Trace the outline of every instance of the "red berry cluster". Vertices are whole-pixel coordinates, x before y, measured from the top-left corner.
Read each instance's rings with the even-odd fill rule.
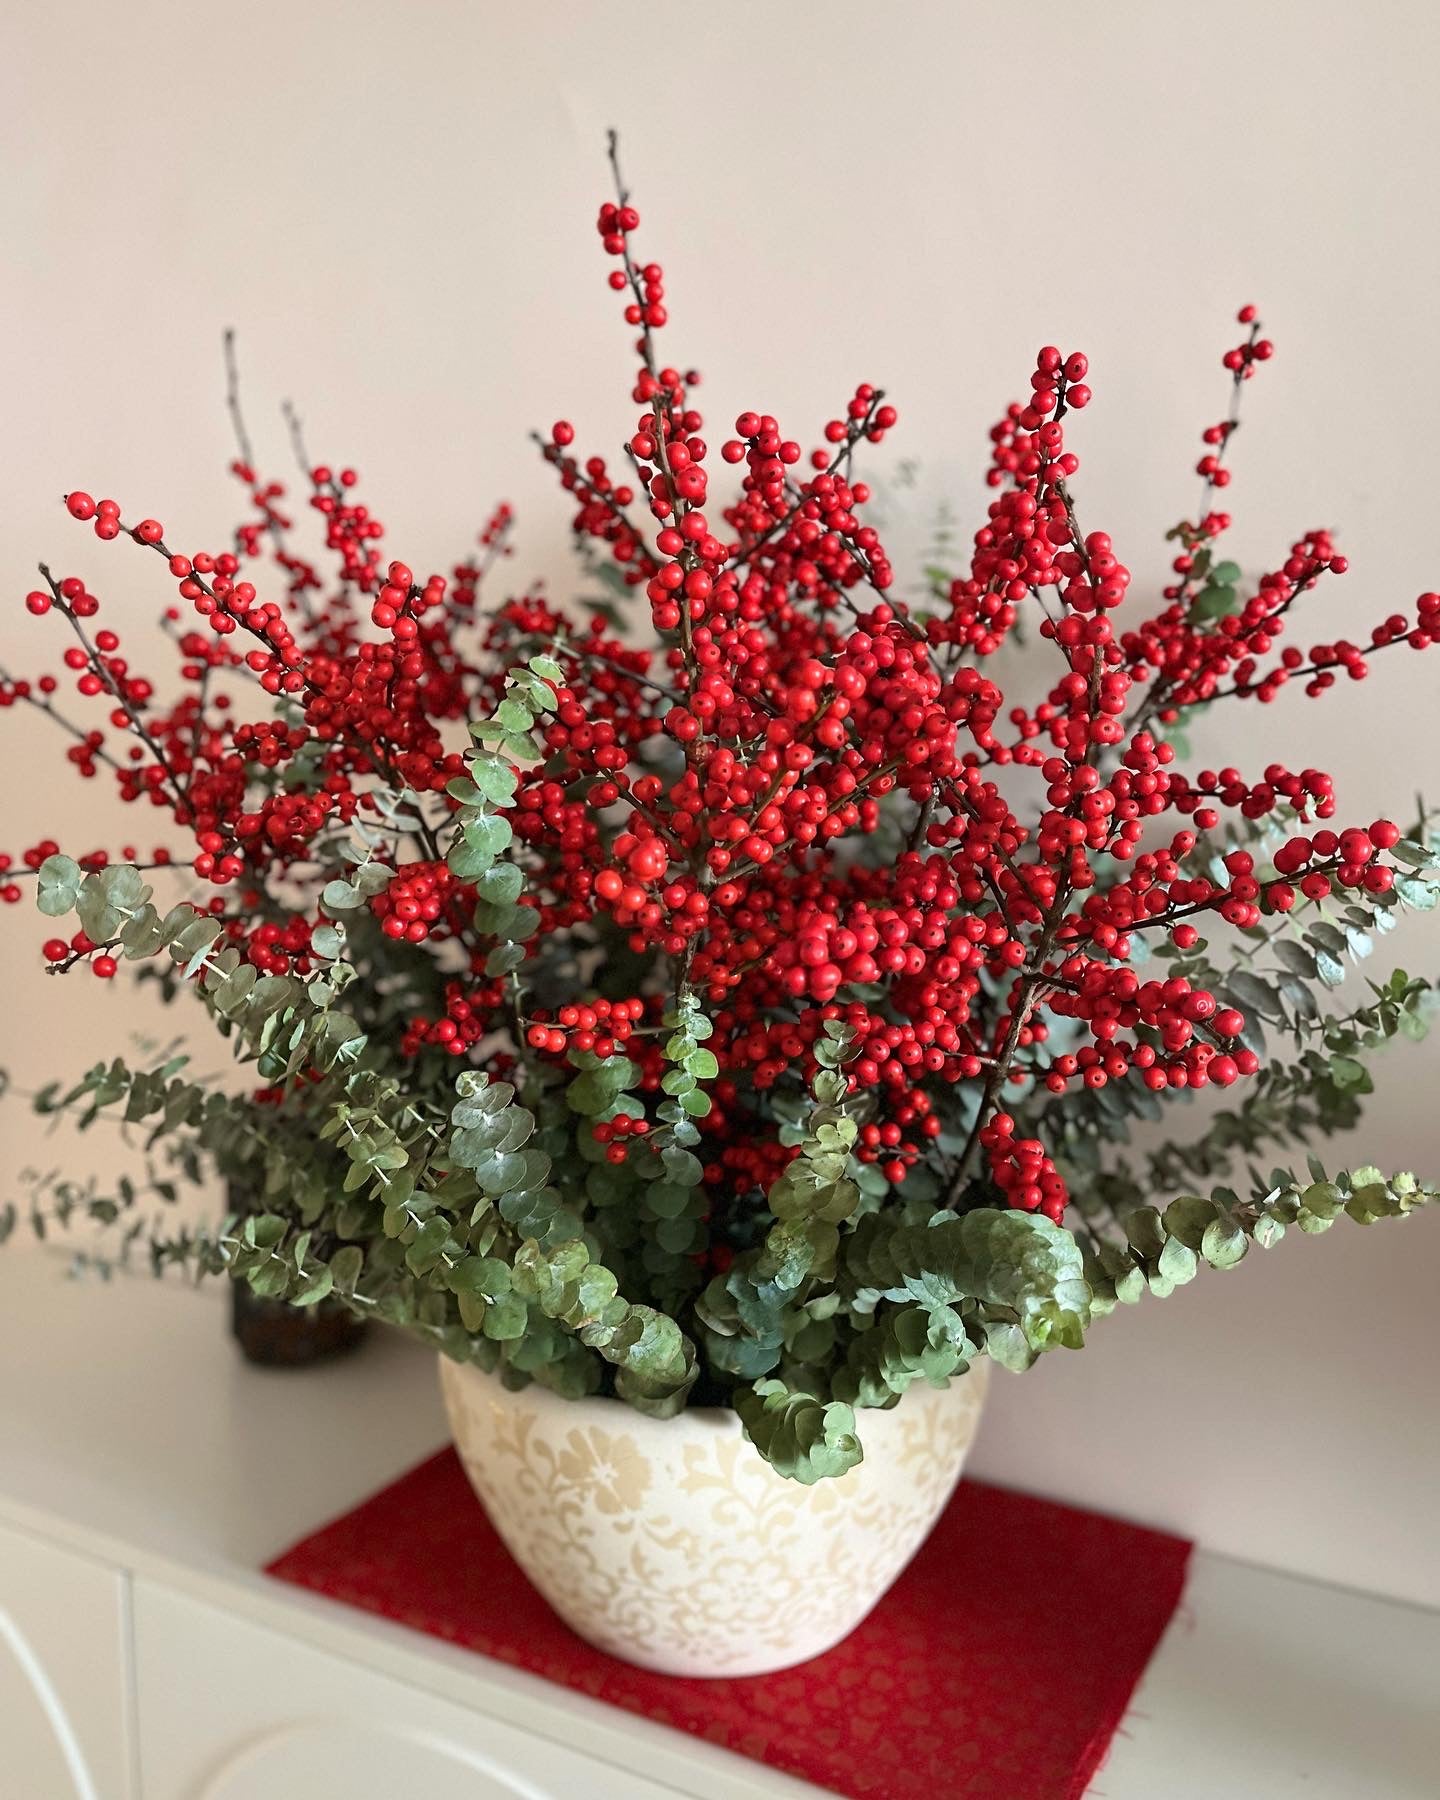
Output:
[[[1066,1188],[1042,1143],[1034,1139],[1017,1139],[1014,1135],[1016,1122],[1008,1112],[997,1112],[979,1131],[979,1141],[988,1155],[993,1180],[1010,1206],[1028,1211],[1041,1211],[1057,1222],[1062,1215],[1067,1202]]]
[[[452,1057],[463,1056],[482,1040],[493,1034],[504,1003],[503,984],[498,981],[474,982],[450,980],[444,986],[444,1010],[438,1018],[414,1017],[408,1021],[400,1046],[402,1055],[413,1059],[430,1046]]]
[[[370,902],[371,911],[381,922],[381,929],[388,937],[414,944],[422,944],[433,935],[451,935],[464,929],[461,907],[466,891],[444,862],[428,863],[407,863]],[[473,888],[470,889],[470,906],[473,910]]]
[[[526,1041],[532,1048],[556,1053],[591,1052],[604,1060],[624,1049],[647,1009],[646,1002],[638,997],[614,1002],[598,997],[589,1004],[564,1006],[552,1017],[542,1009],[537,1010],[526,1033]]]
[[[1171,582],[1147,604],[1107,532],[1080,524],[1069,421],[1092,401],[1087,357],[1045,345],[1017,402],[990,432],[989,500],[960,572],[923,615],[907,604],[854,463],[894,429],[897,411],[875,384],[859,383],[810,445],[766,411],[741,410],[718,452],[736,485],[715,499],[695,373],[664,362],[655,345],[668,323],[664,269],[635,251],[640,218],[623,187],[596,220],[636,355],[623,460],[578,455],[568,419],[537,440],[573,504],[574,533],[648,603],[654,651],[534,594],[480,598],[508,551],[511,511],[499,507],[448,577],[389,558],[354,469],[304,461],[322,555],[303,552],[283,485],[260,478],[243,432],[234,471],[249,506],[228,550],[173,551],[159,522],[75,490],[65,504],[103,540],[126,538],[159,556],[179,591],[167,617],[180,661],[181,695],[168,706],[131,663],[84,578],[46,576],[23,606],[71,635],[62,666],[91,715],[72,722],[56,709],[61,677],[0,678],[0,705],[38,707],[63,727],[80,773],[113,772],[118,796],[165,813],[177,842],[145,864],[188,873],[231,943],[262,973],[310,973],[329,886],[376,862],[347,943],[379,1020],[423,1073],[458,1058],[496,1073],[623,1055],[635,1064],[630,1103],[594,1127],[608,1161],[623,1162],[666,1093],[668,1016],[678,995],[707,1013],[717,1066],[700,1126],[705,1180],[723,1196],[768,1189],[796,1153],[782,1123],[828,1022],[850,1027],[849,1082],[862,1106],[856,1157],[898,1184],[921,1163],[940,1169],[953,1203],[979,1190],[1058,1219],[1067,1203],[1063,1177],[1025,1110],[1028,1099],[1132,1080],[1154,1091],[1229,1085],[1258,1071],[1242,1013],[1196,979],[1140,969],[1142,945],[1166,938],[1186,954],[1219,925],[1243,931],[1333,895],[1387,896],[1396,826],[1334,828],[1334,783],[1315,767],[1183,769],[1168,728],[1183,710],[1232,696],[1270,702],[1295,681],[1314,696],[1394,643],[1424,648],[1440,636],[1440,596],[1430,592],[1356,642],[1283,642],[1305,594],[1346,567],[1327,531],[1310,531],[1253,584],[1214,556],[1230,515],[1214,509],[1243,386],[1272,352],[1251,306],[1239,314],[1248,336],[1223,359],[1233,383],[1230,415],[1203,432],[1201,507],[1177,528]],[[455,854],[468,740],[508,729],[507,673],[544,653],[549,701],[496,806],[526,912],[524,945],[496,959],[495,908]],[[1028,699],[1007,695],[992,660],[1026,620],[1044,673]],[[44,944],[51,966],[115,973],[115,949],[79,935]],[[0,865],[0,898],[12,900],[55,845],[51,839]],[[1281,842],[1268,861],[1227,834],[1231,822],[1274,823]]]
[[[609,1121],[595,1123],[590,1129],[594,1140],[605,1147],[606,1160],[614,1165],[622,1164],[627,1160],[629,1140],[644,1138],[652,1128],[645,1118],[633,1117],[622,1113]]]

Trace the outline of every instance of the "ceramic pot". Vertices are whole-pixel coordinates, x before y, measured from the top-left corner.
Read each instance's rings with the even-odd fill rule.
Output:
[[[441,1359],[442,1386],[455,1442],[471,1482],[505,1544],[542,1595],[578,1634],[603,1650],[643,1667],[683,1676],[740,1676],[776,1670],[814,1657],[840,1641],[867,1615],[923,1541],[958,1480],[978,1423],[989,1368],[985,1361],[944,1390],[913,1386],[893,1409],[857,1413],[865,1460],[842,1476],[806,1487],[774,1474],[744,1438],[734,1412],[699,1407],[660,1422],[610,1398],[565,1401],[536,1384],[512,1392],[483,1370]]]

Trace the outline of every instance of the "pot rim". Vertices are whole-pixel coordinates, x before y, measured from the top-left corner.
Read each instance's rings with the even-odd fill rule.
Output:
[[[742,1428],[739,1412],[731,1406],[685,1406],[666,1418],[642,1411],[614,1394],[593,1393],[571,1399],[533,1378],[520,1388],[507,1387],[497,1370],[486,1370],[477,1363],[452,1358],[442,1351],[437,1353],[443,1371],[453,1370],[456,1375],[471,1374],[515,1398],[532,1393],[538,1402],[573,1409],[595,1406],[621,1408],[627,1417],[660,1428],[678,1426],[688,1419],[703,1429]],[[943,1387],[937,1387],[920,1377],[889,1405],[878,1407],[853,1406],[857,1430],[862,1431],[866,1418],[894,1413],[912,1389],[937,1395],[949,1391],[973,1378],[988,1387],[988,1358],[977,1358],[965,1371],[949,1377]]]

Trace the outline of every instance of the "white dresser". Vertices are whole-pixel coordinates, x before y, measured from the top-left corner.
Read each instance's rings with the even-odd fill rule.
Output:
[[[54,1256],[14,1245],[0,1255],[0,1800],[768,1800],[818,1790],[561,1688],[263,1577],[266,1560],[437,1448],[446,1438],[431,1357],[399,1337],[374,1338],[355,1359],[315,1372],[265,1372],[243,1366],[226,1337],[222,1294],[134,1278],[75,1285]],[[1440,1616],[1198,1556],[1189,1591],[1092,1794],[1100,1800],[1431,1800],[1440,1790]]]

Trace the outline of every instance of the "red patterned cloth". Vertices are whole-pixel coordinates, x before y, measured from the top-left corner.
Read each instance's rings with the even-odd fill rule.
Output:
[[[490,1527],[453,1451],[448,1448],[274,1560],[267,1572],[688,1732],[855,1800],[1078,1800],[1103,1758],[1136,1684],[1181,1595],[1190,1545],[1173,1536],[967,1480],[963,1482],[924,1546],[871,1615],[841,1645],[806,1664],[769,1676],[704,1680],[668,1677],[631,1667],[587,1645],[570,1631],[531,1587]]]

